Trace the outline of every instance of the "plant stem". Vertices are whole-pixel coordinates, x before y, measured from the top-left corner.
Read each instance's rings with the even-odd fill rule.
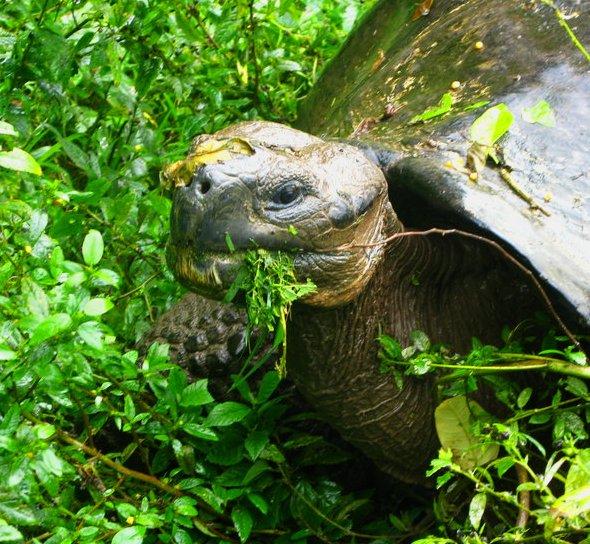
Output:
[[[578,39],[571,28],[568,24],[561,10],[556,6],[552,0],[540,0],[545,4],[553,9],[558,19],[560,26],[562,26],[574,44],[580,51],[584,55],[586,59],[590,62],[590,54]]]

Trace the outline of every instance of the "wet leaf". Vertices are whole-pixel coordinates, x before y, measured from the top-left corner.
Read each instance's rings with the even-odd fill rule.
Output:
[[[488,109],[478,118],[473,123],[470,130],[470,139],[474,142],[483,146],[490,148],[507,132],[512,124],[514,119],[513,115],[505,104],[502,103]]]
[[[445,93],[441,98],[436,106],[429,107],[421,114],[415,116],[411,118],[409,122],[410,124],[415,123],[420,121],[424,121],[435,117],[440,116],[450,111],[453,103],[453,96],[449,93]]]
[[[530,108],[523,108],[522,115],[523,120],[529,123],[536,123],[546,127],[551,128],[556,125],[555,115],[549,103],[543,99]]]
[[[245,509],[241,507],[235,507],[232,511],[231,516],[232,520],[237,531],[241,542],[246,542],[250,535],[253,525],[253,520],[251,514]]]
[[[59,313],[51,316],[42,321],[35,329],[29,341],[30,345],[34,346],[67,330],[71,326],[72,321],[69,315],[64,313]]]

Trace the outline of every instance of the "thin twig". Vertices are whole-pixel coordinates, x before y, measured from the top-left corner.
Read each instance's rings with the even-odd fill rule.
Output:
[[[346,244],[337,248],[343,250],[354,248],[368,248],[388,244],[396,240],[407,237],[426,236],[436,234],[441,236],[454,235],[475,240],[492,247],[502,254],[505,258],[525,274],[530,280],[539,293],[544,302],[550,314],[555,320],[567,337],[571,340],[578,350],[587,356],[580,343],[566,325],[555,309],[546,291],[536,277],[533,272],[512,255],[505,250],[500,244],[486,237],[458,229],[448,229],[433,228],[423,231],[408,231],[396,233],[386,238],[373,243],[363,244]]]
[[[113,469],[121,475],[142,481],[176,497],[186,496],[181,490],[167,484],[154,476],[146,474],[124,466],[98,451],[98,450],[83,443],[76,439],[66,432],[58,428],[55,428],[55,433],[58,439],[71,445],[82,451]],[[237,542],[236,540],[218,531],[204,520],[199,520],[202,525],[215,536],[221,540],[229,542]],[[22,415],[35,424],[40,424],[44,422],[32,414],[23,411]],[[203,508],[213,512],[211,507],[201,499],[197,499],[198,504]]]
[[[559,24],[562,26],[574,44],[576,46],[590,63],[590,54],[578,39],[571,28],[568,24],[563,14],[559,8],[555,4],[552,0],[540,0],[545,4],[553,9],[558,19]]]
[[[533,209],[537,209],[546,216],[550,216],[552,214],[535,201],[533,197],[526,192],[523,188],[518,185],[507,168],[500,168],[500,174],[502,178],[517,195],[522,199]]]

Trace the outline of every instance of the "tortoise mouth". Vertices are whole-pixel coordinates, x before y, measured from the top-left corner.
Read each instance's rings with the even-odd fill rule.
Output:
[[[225,253],[216,251],[206,252],[197,252],[188,247],[176,248],[169,246],[167,253],[168,264],[176,278],[186,287],[192,291],[205,297],[216,300],[222,300],[228,290],[234,282],[244,262],[244,251],[237,251],[230,253]]]

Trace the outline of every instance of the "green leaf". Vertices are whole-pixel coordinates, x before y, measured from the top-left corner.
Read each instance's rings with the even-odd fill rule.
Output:
[[[486,508],[487,498],[486,493],[477,493],[472,499],[470,503],[469,510],[469,519],[471,524],[475,530],[478,530],[484,513]]]
[[[543,99],[530,108],[523,108],[522,115],[523,120],[529,123],[537,123],[549,128],[555,127],[556,123],[554,113],[549,103]]]
[[[259,404],[266,402],[278,386],[281,380],[277,372],[273,370],[265,373],[260,383],[260,385],[256,399],[256,403]]]
[[[517,406],[521,409],[527,404],[532,394],[532,388],[530,387],[525,387],[520,393],[517,399]]]
[[[199,513],[195,507],[197,503],[196,499],[189,497],[182,497],[175,500],[173,504],[174,511],[179,514],[189,516],[195,516]]]
[[[124,409],[125,417],[130,421],[131,421],[135,418],[136,412],[135,405],[131,396],[132,395],[126,394],[128,395],[125,395],[124,405]]]
[[[505,104],[502,103],[488,109],[478,118],[473,123],[470,130],[470,137],[472,141],[480,145],[490,148],[507,132],[512,124],[514,119],[513,115]]]
[[[241,542],[246,542],[250,535],[253,525],[253,519],[249,511],[242,507],[236,506],[232,511],[231,516],[232,520],[237,531]]]
[[[245,447],[249,454],[252,460],[255,461],[263,450],[268,442],[269,438],[269,433],[262,431],[258,431],[256,430],[251,432],[245,441]]]
[[[88,321],[83,323],[77,328],[77,332],[83,341],[93,348],[98,349],[102,349],[103,345],[103,333],[100,327],[100,324],[94,321]]]
[[[0,166],[8,169],[22,172],[26,172],[40,176],[43,174],[40,166],[34,158],[27,152],[18,148],[14,148],[10,151],[0,151]]]
[[[269,510],[269,504],[264,498],[257,494],[253,493],[247,493],[247,497],[250,502],[263,514],[267,514]]]
[[[0,525],[0,542],[11,542],[20,541],[24,540],[24,538],[20,531],[14,527],[9,525]]]
[[[110,299],[106,298],[93,298],[88,301],[85,306],[83,311],[86,315],[91,316],[98,316],[103,314],[107,312],[112,309],[114,305]]]
[[[251,409],[245,405],[237,402],[229,401],[216,405],[208,415],[204,423],[207,426],[227,426],[240,421],[251,413]]]
[[[465,470],[484,465],[497,457],[499,449],[498,444],[485,444],[481,442],[478,436],[473,433],[472,428],[475,419],[483,420],[489,419],[489,415],[474,401],[470,401],[464,396],[457,396],[444,401],[435,409],[435,420],[436,430],[442,447],[451,450],[453,454],[453,460]]]
[[[86,236],[83,243],[82,250],[83,258],[85,263],[90,266],[96,265],[102,259],[104,248],[104,244],[102,236],[100,232],[95,230],[90,230]]]
[[[187,423],[182,426],[182,429],[188,434],[205,440],[214,441],[218,441],[219,438],[215,432],[211,429],[195,423]]]
[[[203,379],[196,382],[192,383],[185,387],[181,394],[180,405],[184,407],[194,407],[199,406],[213,402],[213,398],[208,391],[208,379]]]
[[[415,123],[419,121],[424,121],[444,114],[451,110],[453,102],[453,96],[449,93],[445,93],[441,98],[436,106],[432,106],[428,108],[421,114],[412,117],[409,121],[410,124]]]
[[[34,346],[63,332],[69,329],[72,323],[72,321],[69,315],[64,313],[59,313],[51,316],[42,321],[35,329],[29,340],[30,345]]]
[[[18,134],[15,129],[13,125],[4,121],[0,121],[0,134],[3,135],[14,136],[18,136]]]
[[[112,539],[111,544],[140,544],[143,542],[144,536],[146,529],[145,527],[127,527],[117,532]]]
[[[585,398],[588,394],[588,388],[585,382],[581,379],[574,377],[570,376],[566,378],[566,389],[573,394],[579,397]]]
[[[15,359],[17,355],[16,352],[9,348],[3,345],[0,345],[0,361],[6,361]]]

